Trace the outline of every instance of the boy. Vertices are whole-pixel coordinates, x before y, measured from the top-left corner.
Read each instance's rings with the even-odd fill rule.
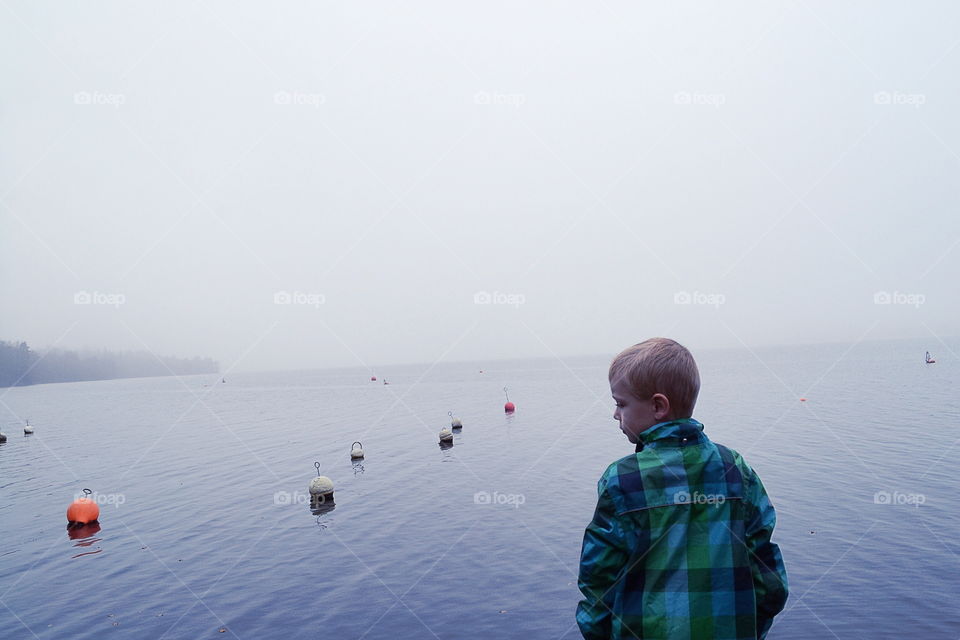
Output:
[[[636,445],[636,453],[612,463],[598,482],[599,499],[594,516],[584,534],[578,586],[585,597],[578,605],[576,620],[585,639],[635,638],[663,640],[762,640],[788,597],[787,578],[779,547],[770,541],[776,514],[756,473],[737,452],[708,440],[701,423],[691,418],[700,385],[698,369],[690,351],[671,339],[653,338],[622,351],[612,362],[608,374],[616,409],[614,415],[626,437]]]

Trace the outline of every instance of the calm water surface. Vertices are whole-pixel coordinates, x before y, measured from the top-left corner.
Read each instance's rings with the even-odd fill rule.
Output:
[[[596,480],[609,462],[633,451],[614,423],[605,375],[607,357],[383,368],[390,386],[370,382],[363,370],[228,374],[224,385],[212,376],[75,383],[12,389],[5,392],[7,444],[0,445],[0,626],[4,638],[546,638],[580,638],[572,616],[577,602],[576,574],[581,535],[594,510]],[[712,438],[742,452],[760,474],[779,512],[776,534],[787,564],[792,595],[769,638],[956,638],[960,633],[960,555],[956,463],[959,447],[958,359],[943,345],[894,342],[698,353],[704,386],[696,414]],[[100,528],[71,539],[65,526],[65,508],[83,486],[95,490],[103,503]],[[315,460],[336,484],[335,509],[316,517],[304,503]],[[465,423],[451,450],[439,449],[436,433],[449,423],[448,410]],[[367,456],[360,466],[350,463],[352,441],[361,440]],[[504,384],[519,409],[511,418],[502,414]],[[13,413],[37,426],[35,435],[24,438]],[[926,347],[937,353],[937,365],[921,363]]]

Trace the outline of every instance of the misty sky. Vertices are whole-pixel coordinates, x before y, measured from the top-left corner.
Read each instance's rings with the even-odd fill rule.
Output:
[[[800,2],[708,3],[559,2],[173,3],[64,3],[4,0],[0,9],[0,339],[28,341],[33,347],[148,349],[163,355],[215,357],[226,370],[297,368],[580,354],[611,354],[650,335],[669,335],[694,348],[913,337],[955,336],[958,312],[960,129],[960,9],[953,3]]]

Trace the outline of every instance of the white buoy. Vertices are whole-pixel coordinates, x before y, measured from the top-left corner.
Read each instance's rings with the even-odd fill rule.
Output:
[[[452,431],[448,428],[443,428],[439,434],[439,438],[441,443],[453,443],[453,435]]]
[[[29,424],[29,420],[27,420],[27,422],[24,428],[24,434],[26,435],[33,434],[34,432],[34,427]]]
[[[450,416],[451,420],[451,429],[456,430],[462,429],[462,424],[461,420],[457,417],[453,416],[452,412],[448,412],[448,416]]]
[[[319,461],[314,463],[318,473],[318,476],[312,479],[309,485],[308,490],[310,497],[311,508],[316,509],[325,504],[333,503],[334,493],[334,485],[331,479],[325,476],[319,475],[320,465]]]
[[[364,459],[364,453],[362,448],[362,444],[358,441],[355,441],[352,446],[350,453],[351,459]]]
[[[6,442],[7,440],[7,435],[4,433],[0,432],[0,443]]]

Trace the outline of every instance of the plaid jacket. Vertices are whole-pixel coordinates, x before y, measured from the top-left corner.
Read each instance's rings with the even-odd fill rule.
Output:
[[[763,640],[775,615],[783,609],[788,593],[786,573],[778,546],[770,541],[776,515],[759,478],[738,453],[709,440],[697,420],[683,419],[657,424],[641,434],[636,453],[612,463],[598,482],[599,499],[594,516],[584,535],[578,585],[584,596],[575,615],[583,636],[589,640],[631,638],[651,640]]]

